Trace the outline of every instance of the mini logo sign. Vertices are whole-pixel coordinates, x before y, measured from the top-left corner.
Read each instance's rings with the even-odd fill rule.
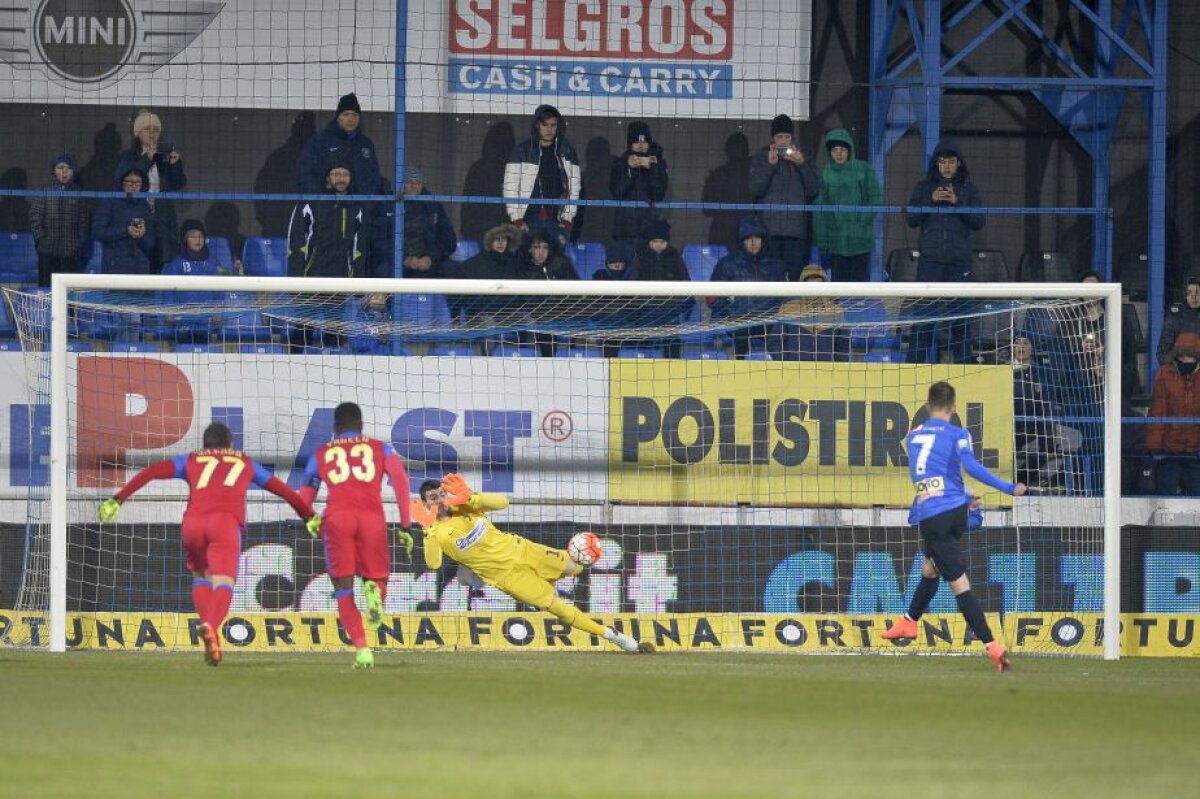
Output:
[[[38,53],[47,66],[60,76],[70,81],[87,82],[102,80],[116,72],[127,62],[135,40],[135,23],[133,11],[124,0],[46,0],[37,11],[34,21],[34,39]]]
[[[222,2],[163,0],[43,0],[39,3],[17,3],[8,5],[3,16],[9,24],[0,25],[0,57],[14,68],[29,69],[41,68],[62,84],[95,86],[113,82],[129,71],[153,72],[173,59],[210,25],[226,4]]]

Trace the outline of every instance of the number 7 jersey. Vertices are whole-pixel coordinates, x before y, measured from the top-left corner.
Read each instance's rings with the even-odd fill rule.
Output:
[[[309,460],[306,471],[307,482],[300,492],[302,497],[312,500],[322,482],[328,487],[324,516],[344,511],[384,513],[381,488],[385,473],[391,480],[400,510],[402,525],[410,525],[409,478],[402,461],[390,444],[364,436],[356,435],[336,438],[320,447]]]

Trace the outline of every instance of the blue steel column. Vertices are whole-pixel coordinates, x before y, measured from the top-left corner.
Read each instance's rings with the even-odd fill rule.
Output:
[[[406,123],[406,69],[408,4],[407,0],[396,0],[394,75],[394,117],[395,139],[393,192],[395,229],[394,234],[394,242],[393,277],[402,277],[404,221],[404,206],[399,197],[403,189],[405,161]]]
[[[1158,0],[1153,6],[1150,42],[1153,67],[1153,86],[1149,97],[1150,141],[1149,172],[1148,266],[1150,270],[1148,292],[1149,358],[1148,381],[1151,386],[1158,367],[1156,354],[1160,335],[1164,308],[1166,200],[1167,122],[1167,29],[1168,25],[1167,0]]]
[[[881,189],[886,190],[886,155],[888,147],[885,141],[886,123],[894,93],[891,88],[883,89],[882,82],[886,74],[888,47],[893,32],[889,23],[888,0],[871,0],[872,14],[870,36],[869,106],[868,137],[867,145],[870,163],[878,178]],[[871,279],[882,274],[885,264],[885,220],[883,214],[877,214],[873,225],[875,245],[871,261]]]
[[[942,29],[941,17],[942,7],[941,0],[926,0],[924,8],[924,16],[922,48],[922,81],[924,113],[922,134],[925,164],[931,159],[940,135],[941,104],[943,85],[943,72],[941,55]]]

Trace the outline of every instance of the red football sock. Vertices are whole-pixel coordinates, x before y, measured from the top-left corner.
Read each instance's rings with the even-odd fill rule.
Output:
[[[194,607],[198,616],[203,622],[214,592],[210,581],[201,579],[195,579],[192,585],[192,598]]]
[[[219,630],[228,613],[232,598],[232,586],[222,585],[213,589],[207,612],[202,619],[211,625],[213,630]]]
[[[361,614],[355,603],[353,589],[345,589],[335,592],[338,609],[338,614],[343,626],[350,637],[352,644],[357,650],[366,646],[366,639]]]

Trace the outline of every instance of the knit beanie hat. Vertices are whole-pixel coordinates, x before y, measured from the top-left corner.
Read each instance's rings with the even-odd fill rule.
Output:
[[[779,114],[773,120],[771,126],[771,136],[781,133],[795,134],[794,124],[791,118],[785,114]]]
[[[77,162],[74,156],[70,153],[63,152],[57,155],[53,158],[50,165],[52,171],[61,164],[64,164],[71,168],[73,172],[78,172]]]
[[[640,141],[651,143],[652,139],[649,126],[646,122],[638,120],[630,123],[627,132],[627,143],[631,145]]]
[[[671,231],[671,227],[668,221],[664,219],[656,219],[646,226],[645,233],[646,240],[661,239],[666,241],[670,241]]]
[[[181,237],[181,241],[186,241],[186,239],[191,232],[198,232],[207,238],[206,228],[201,220],[191,219],[187,219],[180,225]]]
[[[340,114],[346,111],[352,111],[361,114],[361,108],[358,99],[354,93],[350,93],[341,97],[338,103],[336,113]]]

